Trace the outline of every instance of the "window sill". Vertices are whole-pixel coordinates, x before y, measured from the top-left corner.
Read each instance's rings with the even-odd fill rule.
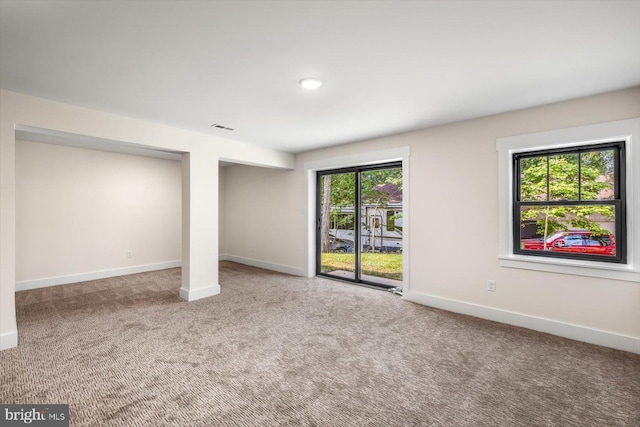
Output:
[[[640,270],[635,269],[628,265],[601,263],[591,261],[569,260],[564,260],[525,256],[521,255],[504,255],[499,257],[499,265],[502,267],[523,269],[555,273],[584,276],[625,281],[640,282]]]

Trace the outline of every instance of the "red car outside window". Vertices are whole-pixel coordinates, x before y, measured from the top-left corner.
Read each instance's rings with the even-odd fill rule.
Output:
[[[598,235],[588,231],[570,231],[568,232],[558,232],[546,239],[546,247],[542,238],[532,239],[523,239],[522,242],[523,249],[528,250],[548,250],[556,252],[592,254],[597,255],[615,256],[615,240],[613,235]]]

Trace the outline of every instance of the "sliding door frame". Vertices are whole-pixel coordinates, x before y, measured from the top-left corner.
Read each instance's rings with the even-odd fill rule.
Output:
[[[345,281],[356,284],[369,286],[377,288],[390,289],[396,288],[396,286],[379,283],[374,281],[362,280],[361,275],[361,254],[362,250],[361,233],[361,183],[360,174],[363,172],[399,168],[404,172],[402,161],[392,161],[383,163],[324,170],[320,170],[316,172],[316,201],[315,205],[316,227],[316,241],[315,262],[317,275]],[[342,174],[346,173],[355,173],[354,186],[354,242],[353,251],[355,259],[354,266],[354,279],[338,277],[327,273],[323,273],[321,268],[322,246],[321,226],[322,222],[322,204],[321,200],[322,188],[322,177],[328,175]],[[403,277],[405,273],[404,269],[406,264],[403,261]],[[404,211],[404,199],[403,201],[403,213]],[[403,260],[405,255],[403,249]]]

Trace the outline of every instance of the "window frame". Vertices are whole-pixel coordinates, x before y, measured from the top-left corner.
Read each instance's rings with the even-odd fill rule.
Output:
[[[497,138],[496,145],[498,160],[498,264],[502,267],[601,278],[604,279],[640,282],[640,218],[636,218],[640,212],[640,173],[634,171],[640,169],[640,117],[624,120]],[[513,153],[550,149],[576,147],[617,141],[625,141],[626,188],[627,264],[586,260],[533,256],[514,253],[513,230],[513,166],[512,157]]]
[[[626,187],[626,153],[624,140],[609,142],[559,148],[513,152],[512,157],[513,164],[512,168],[513,192],[512,198],[513,212],[513,253],[519,255],[592,261],[627,264]],[[616,256],[610,256],[564,252],[526,250],[520,248],[518,244],[521,240],[521,231],[520,210],[522,206],[555,206],[613,206],[615,210],[615,230]],[[614,198],[607,200],[571,200],[521,201],[521,185],[520,160],[530,158],[547,157],[547,166],[550,156],[559,155],[577,154],[580,160],[582,153],[606,150],[614,150]],[[580,195],[581,177],[579,172],[578,179],[578,192]],[[551,178],[547,174],[547,190]],[[547,193],[547,200],[551,196]]]

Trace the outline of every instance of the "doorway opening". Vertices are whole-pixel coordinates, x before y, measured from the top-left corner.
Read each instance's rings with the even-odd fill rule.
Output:
[[[351,167],[317,172],[316,206],[317,224],[316,272],[320,275],[383,288],[401,290],[403,281],[403,232],[402,161],[368,166]]]

